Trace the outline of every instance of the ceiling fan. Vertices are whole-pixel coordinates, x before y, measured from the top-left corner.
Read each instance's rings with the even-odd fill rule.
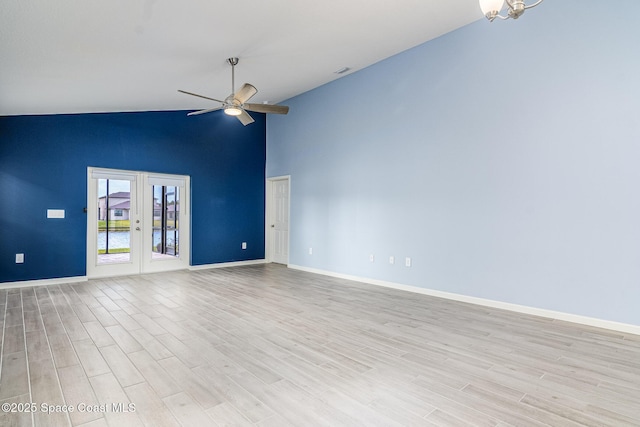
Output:
[[[232,93],[224,101],[182,90],[178,90],[179,92],[190,95],[222,103],[219,107],[191,112],[187,114],[189,116],[207,113],[223,109],[227,115],[236,116],[241,123],[245,126],[254,122],[253,118],[246,112],[249,111],[261,113],[276,114],[287,114],[289,110],[288,106],[268,104],[258,104],[248,103],[246,102],[257,93],[257,89],[253,85],[246,83],[237,91],[235,91],[235,67],[238,63],[238,57],[227,58],[227,61],[232,67]]]

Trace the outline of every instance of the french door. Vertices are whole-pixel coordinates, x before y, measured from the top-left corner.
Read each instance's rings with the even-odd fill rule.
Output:
[[[88,167],[87,236],[87,276],[91,278],[145,273],[183,269],[189,266],[190,180],[188,176],[162,174]]]

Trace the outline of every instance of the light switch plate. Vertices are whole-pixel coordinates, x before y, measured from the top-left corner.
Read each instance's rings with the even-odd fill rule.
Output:
[[[47,218],[65,218],[65,210],[63,209],[47,209]]]
[[[17,253],[15,258],[15,262],[19,264],[22,263],[24,263],[24,254],[22,253]]]

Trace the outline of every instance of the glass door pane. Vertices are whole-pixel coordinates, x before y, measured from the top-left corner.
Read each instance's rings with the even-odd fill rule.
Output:
[[[180,200],[179,187],[171,186],[153,185],[153,196],[152,259],[159,259],[179,256],[179,246],[178,242],[179,230],[179,212]]]
[[[165,187],[166,196],[165,213],[166,222],[165,223],[165,253],[175,256],[178,256],[177,237],[178,226],[176,218],[176,214],[178,194],[178,187]]]
[[[163,212],[163,187],[154,185],[152,190],[153,196],[152,242],[152,249],[153,257],[156,258],[156,254],[163,254],[162,232]]]
[[[131,254],[131,181],[127,180],[107,179],[98,179],[97,218],[97,260],[98,264],[107,264],[129,262]]]

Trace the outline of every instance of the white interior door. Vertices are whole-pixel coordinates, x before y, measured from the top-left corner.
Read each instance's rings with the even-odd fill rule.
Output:
[[[87,239],[87,276],[91,278],[144,273],[182,269],[189,266],[190,208],[190,181],[188,176],[153,174],[134,171],[88,168]]]
[[[269,217],[270,223],[268,227],[268,237],[270,253],[270,261],[287,265],[289,261],[289,196],[290,192],[289,185],[289,177],[270,180],[270,202]]]

